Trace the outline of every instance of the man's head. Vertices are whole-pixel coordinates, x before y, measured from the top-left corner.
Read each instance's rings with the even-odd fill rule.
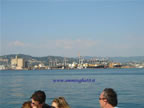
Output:
[[[101,94],[99,98],[99,101],[101,108],[107,107],[108,106],[113,107],[117,106],[118,103],[117,96],[116,92],[111,88],[105,88]]]
[[[31,104],[33,108],[37,107],[38,108],[42,108],[43,104],[44,104],[46,99],[46,95],[45,95],[44,91],[38,90],[39,91],[35,91],[34,94],[33,93],[31,97],[32,103]]]

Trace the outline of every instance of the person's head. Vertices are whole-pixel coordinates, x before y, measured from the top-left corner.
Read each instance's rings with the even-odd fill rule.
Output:
[[[117,96],[116,92],[111,88],[105,88],[101,94],[99,98],[99,101],[101,108],[108,107],[113,107],[117,106],[118,103]]]
[[[31,104],[32,108],[37,107],[38,108],[42,108],[43,104],[44,104],[46,99],[46,95],[45,95],[44,91],[39,90],[37,91],[36,91],[32,94],[31,99]]]
[[[24,102],[22,106],[22,108],[32,108],[31,105],[31,101],[26,101],[28,102]]]
[[[70,108],[70,107],[66,101],[64,97],[58,97],[60,98],[55,98],[52,102],[52,107],[57,108]]]

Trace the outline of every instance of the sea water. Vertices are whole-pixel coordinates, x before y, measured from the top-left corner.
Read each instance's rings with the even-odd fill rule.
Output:
[[[98,99],[100,94],[104,88],[112,88],[117,92],[118,96],[118,103],[119,101],[118,107],[123,108],[144,108],[144,69],[83,69],[79,70],[76,69],[72,70],[41,70],[19,71],[10,70],[6,71],[0,71],[0,108],[21,108],[23,102],[30,100],[30,98],[33,92],[37,90],[44,90],[47,96],[46,101],[46,103],[51,104],[52,100],[57,97],[61,96],[65,97],[65,98],[71,107],[72,108],[99,108],[99,99]]]

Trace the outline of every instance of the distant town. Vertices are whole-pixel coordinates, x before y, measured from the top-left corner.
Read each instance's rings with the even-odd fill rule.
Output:
[[[102,68],[106,69],[107,68],[144,68],[144,59],[143,55],[140,59],[140,61],[131,61],[121,62],[117,62],[107,57],[87,57],[79,56],[75,58],[71,58],[65,57],[56,56],[38,57],[34,57],[26,55],[20,54],[16,54],[12,55],[0,56],[0,70],[39,70],[56,69],[84,69],[89,68],[93,69]]]

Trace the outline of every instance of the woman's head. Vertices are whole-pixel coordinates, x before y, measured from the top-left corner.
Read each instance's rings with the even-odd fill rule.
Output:
[[[70,108],[64,97],[57,97],[59,98],[55,98],[52,102],[52,106],[56,108]]]
[[[28,102],[24,102],[22,106],[22,108],[32,108],[31,105],[31,101],[26,101]]]
[[[31,101],[27,101],[23,103],[22,108],[39,108],[36,106],[32,106],[32,102]]]
[[[59,100],[56,98],[52,101],[52,105],[51,106],[55,108],[59,108],[60,104]]]

